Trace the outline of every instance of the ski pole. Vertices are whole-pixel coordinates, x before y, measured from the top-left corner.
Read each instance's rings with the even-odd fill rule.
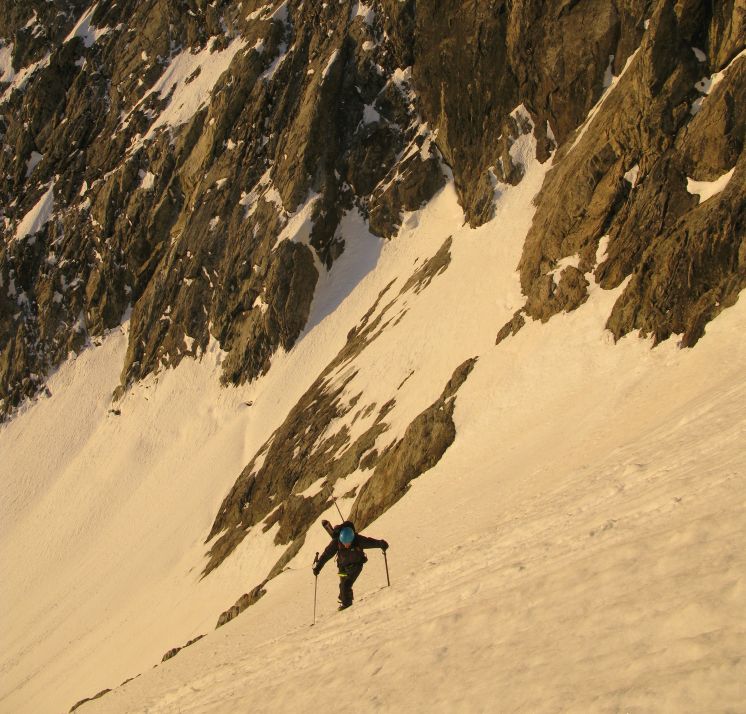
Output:
[[[313,623],[311,624],[315,625],[316,612],[317,592],[318,576],[316,573],[315,576],[314,601]],[[314,567],[318,561],[319,553],[317,552],[314,559]]]
[[[390,583],[389,572],[388,567],[386,550],[382,550],[383,554],[385,563],[387,582],[387,586],[390,587]]]
[[[337,503],[336,497],[335,499],[333,496],[333,500],[342,521],[345,521],[344,517],[341,512]]]

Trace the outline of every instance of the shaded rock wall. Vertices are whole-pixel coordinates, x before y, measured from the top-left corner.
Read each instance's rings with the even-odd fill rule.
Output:
[[[45,2],[30,2],[23,12],[14,4],[3,31],[18,72],[36,67],[24,83],[7,85],[1,104],[0,198],[6,235],[0,253],[0,394],[2,415],[41,387],[46,371],[92,338],[119,323],[131,305],[130,344],[122,374],[122,385],[202,352],[213,337],[229,352],[224,379],[236,383],[261,375],[277,347],[290,348],[304,326],[319,270],[328,268],[344,249],[345,238],[337,228],[344,211],[374,212],[373,229],[382,235],[394,235],[402,211],[417,208],[443,185],[439,152],[419,120],[408,76],[392,78],[399,66],[397,42],[384,36],[385,16],[352,16],[352,3],[342,5],[292,2],[272,8],[263,3],[195,2],[184,5],[162,0],[99,3],[91,21],[92,33],[63,42],[85,7],[62,14],[38,13],[39,37],[54,37],[52,44],[27,40],[24,27]],[[14,239],[18,227],[54,181],[54,213],[32,238]],[[174,121],[181,102],[221,62],[227,67],[202,94],[199,108]],[[175,83],[171,72],[191,63],[195,70]],[[296,232],[299,213],[306,217],[305,227]]]
[[[744,102],[746,57],[733,58],[742,48],[724,28],[727,9],[697,2],[679,3],[658,2],[655,6],[640,44],[623,73],[607,92],[600,107],[560,151],[537,201],[537,214],[526,242],[520,268],[528,315],[544,321],[560,311],[576,308],[586,297],[584,274],[608,290],[628,282],[609,319],[608,327],[617,338],[635,329],[657,341],[681,333],[684,346],[691,346],[703,335],[705,323],[734,301],[746,283],[744,256],[744,116],[735,108]],[[724,191],[703,203],[688,190],[689,180],[712,181],[734,169],[734,174]],[[720,80],[707,96],[697,89],[702,78],[724,70]],[[552,274],[563,259],[576,255],[580,268],[562,271],[559,281]],[[602,237],[606,242],[605,254],[596,257]],[[735,24],[743,12],[734,10],[731,20]]]
[[[119,321],[132,306],[130,341],[121,386],[204,350],[213,337],[229,353],[223,378],[234,384],[263,374],[275,349],[291,346],[305,323],[318,272],[329,267],[345,248],[338,222],[346,210],[359,210],[377,235],[395,236],[404,211],[417,209],[444,184],[442,162],[449,164],[466,218],[475,227],[492,217],[494,182],[518,183],[524,172],[510,152],[528,116],[541,162],[559,147],[520,266],[529,315],[540,320],[583,303],[583,280],[571,272],[555,281],[549,274],[562,258],[579,254],[581,274],[588,275],[601,236],[611,235],[608,258],[595,277],[607,288],[634,276],[608,325],[617,336],[636,328],[661,339],[678,332],[692,345],[718,308],[733,301],[739,288],[740,192],[721,195],[722,211],[711,204],[673,228],[695,205],[684,178],[704,180],[731,169],[742,152],[743,59],[728,67],[743,48],[744,10],[735,0],[714,4],[698,0],[539,0],[424,3],[378,0],[369,3],[235,2],[101,1],[91,19],[91,31],[64,42],[88,4],[1,1],[0,37],[13,62],[0,102],[0,201],[4,238],[0,254],[0,414],[7,414],[25,397],[39,391],[50,368]],[[15,241],[17,228],[53,183],[54,212],[36,234]],[[694,84],[729,67],[695,115],[690,110],[703,98]],[[201,100],[177,122],[172,117],[195,87]],[[721,246],[708,258],[705,245],[725,225]],[[682,277],[709,264],[701,284]],[[579,139],[577,131],[602,96],[603,101]],[[636,165],[640,171],[633,191],[623,177]],[[175,82],[171,72],[186,65],[195,69]],[[277,248],[280,237],[294,237],[296,248]],[[214,66],[226,67],[219,77],[207,78]],[[659,294],[665,281],[680,286]]]

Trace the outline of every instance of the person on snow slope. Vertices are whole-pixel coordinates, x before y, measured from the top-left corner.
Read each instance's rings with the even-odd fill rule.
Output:
[[[340,525],[334,528],[331,542],[325,549],[313,567],[313,575],[318,576],[324,565],[336,554],[338,571],[340,582],[339,598],[340,604],[339,609],[343,610],[353,604],[353,584],[360,574],[367,559],[364,549],[379,548],[385,552],[389,544],[384,540],[375,539],[356,533],[352,522],[346,521]]]

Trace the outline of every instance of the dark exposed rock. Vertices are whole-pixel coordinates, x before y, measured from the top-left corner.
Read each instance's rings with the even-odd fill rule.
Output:
[[[746,62],[742,59],[733,63],[722,82],[717,84],[702,102],[700,109],[685,127],[677,138],[677,147],[681,152],[682,168],[686,175],[701,180],[715,180],[735,165],[744,150],[744,122],[740,109],[746,101]]]
[[[82,699],[71,707],[69,711],[71,713],[75,711],[84,704],[88,702],[93,701],[102,697],[112,691],[110,688],[101,691],[92,697]]]
[[[606,256],[594,273],[603,288],[614,288],[632,276],[609,319],[608,327],[617,338],[635,329],[657,341],[682,333],[682,345],[691,346],[703,335],[705,324],[733,301],[746,284],[743,259],[744,207],[743,153],[744,119],[734,108],[743,99],[746,59],[735,60],[708,98],[700,99],[694,85],[705,72],[691,46],[707,46],[701,28],[710,26],[710,38],[715,36],[721,12],[692,1],[674,9],[670,3],[658,2],[638,52],[585,131],[559,151],[559,158],[537,200],[538,207],[520,264],[522,285],[527,296],[526,313],[544,321],[559,311],[576,308],[584,299],[583,277],[564,271],[565,290],[556,289],[549,274],[560,260],[577,254],[581,273],[594,271],[596,250],[603,235],[609,236]],[[702,205],[687,189],[687,179],[712,180],[736,168],[728,188]],[[708,57],[718,57],[718,46],[708,46]]]
[[[582,272],[573,266],[568,266],[561,272],[558,284],[552,275],[545,275],[536,280],[525,307],[525,312],[534,318],[545,322],[552,316],[562,311],[571,311],[580,306],[588,297],[587,288],[589,284]]]
[[[397,168],[385,177],[373,193],[370,203],[370,228],[373,233],[383,237],[393,237],[398,231],[401,225],[401,211],[414,211],[422,207],[445,183],[439,158],[431,143],[427,158],[423,159],[419,151],[399,164]]]
[[[176,656],[179,652],[185,648],[190,646],[204,637],[204,634],[190,640],[184,645],[180,647],[176,647],[171,649],[163,655],[161,662],[164,662]]]
[[[306,323],[315,286],[318,276],[310,250],[306,246],[283,242],[276,251],[276,259],[269,268],[262,297],[266,308],[254,306],[236,338],[238,345],[229,344],[233,348],[225,362],[224,373],[226,380],[237,381],[241,374],[256,376],[267,371],[271,355],[278,344],[286,349],[290,349]]]
[[[514,336],[525,324],[524,310],[520,309],[514,313],[512,319],[505,324],[500,330],[497,335],[495,344],[498,345],[509,336]]]
[[[221,614],[216,625],[216,629],[233,619],[246,609],[255,603],[267,593],[264,587],[266,580],[254,588],[250,593],[246,593],[240,597],[234,605],[226,611]]]
[[[411,481],[436,465],[455,438],[456,430],[452,419],[456,393],[468,376],[477,361],[473,357],[458,367],[449,381],[439,399],[419,415],[407,428],[403,437],[382,454],[370,479],[362,486],[349,516],[358,529],[363,529],[405,495]]]
[[[607,326],[617,338],[635,329],[646,335],[652,335],[656,343],[675,334],[682,335],[681,346],[691,347],[703,336],[706,324],[723,310],[736,302],[739,294],[746,286],[746,212],[743,187],[746,182],[746,160],[742,155],[730,184],[721,194],[708,200],[715,205],[702,204],[689,211],[674,226],[663,232],[645,249],[628,285],[614,307]]]
[[[711,180],[734,167],[743,148],[743,58],[736,60],[693,117],[688,110],[698,98],[695,81],[729,66],[742,49],[743,15],[736,2],[624,0],[425,3],[374,0],[369,17],[352,17],[352,4],[288,2],[286,16],[253,2],[251,13],[223,0],[182,6],[167,1],[98,3],[91,24],[100,36],[62,42],[89,4],[1,1],[0,37],[11,45],[14,72],[38,63],[24,85],[3,98],[0,126],[0,205],[8,237],[52,180],[56,213],[29,251],[5,240],[0,253],[0,276],[20,288],[15,297],[0,294],[0,415],[42,387],[46,372],[89,339],[116,325],[132,305],[129,345],[121,385],[203,351],[214,337],[227,352],[224,381],[239,383],[263,374],[275,349],[292,345],[307,315],[319,264],[329,267],[345,248],[339,225],[343,213],[357,206],[378,235],[395,236],[404,211],[416,210],[444,184],[441,156],[450,168],[467,220],[475,226],[492,217],[495,182],[520,182],[524,169],[510,151],[516,139],[532,131],[541,162],[556,150],[555,166],[545,185],[520,268],[530,316],[544,318],[582,302],[581,280],[569,273],[559,293],[546,278],[562,258],[578,254],[581,273],[593,272],[598,239],[609,233],[609,258],[597,274],[605,288],[641,271],[643,255],[695,205],[683,178]],[[244,42],[202,108],[181,125],[149,131],[174,94],[151,91],[180,51],[217,53]],[[713,296],[733,290],[702,283],[682,318],[667,323],[640,292],[612,322],[616,334],[639,328],[663,337],[715,313]],[[299,210],[309,211],[307,245],[277,246],[277,238]],[[639,51],[573,150],[577,129],[604,91],[604,80],[619,75],[638,47]],[[634,286],[651,280],[649,255]],[[188,88],[198,84],[205,73],[194,69],[184,81]],[[640,178],[632,191],[624,177],[637,165]],[[741,284],[730,267],[721,277]],[[711,293],[707,310],[698,302]]]
[[[489,180],[488,168],[498,163],[495,149],[502,132],[502,119],[520,103],[516,79],[508,61],[507,33],[509,20],[506,3],[455,3],[416,3],[415,55],[413,65],[413,82],[421,101],[424,117],[437,132],[439,147],[449,165],[453,168],[456,187],[460,194],[467,218],[472,225],[479,225],[493,216],[492,187]]]
[[[452,244],[452,236],[449,236],[435,255],[431,258],[425,261],[423,265],[406,281],[400,292],[402,294],[410,290],[418,293],[425,289],[436,276],[444,272],[449,266],[451,259],[450,249]]]
[[[104,689],[92,697],[83,699],[78,702],[69,710],[70,714],[87,702],[93,701],[100,698],[113,691],[112,689]],[[122,687],[142,675],[139,674],[126,679],[118,686]],[[191,644],[201,638],[197,638],[188,644]],[[177,648],[178,652],[181,648]]]

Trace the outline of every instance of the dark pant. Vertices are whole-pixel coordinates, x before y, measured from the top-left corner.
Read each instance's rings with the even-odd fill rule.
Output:
[[[339,600],[344,607],[352,606],[353,598],[353,584],[360,574],[363,568],[363,563],[347,565],[339,568],[340,586]]]

